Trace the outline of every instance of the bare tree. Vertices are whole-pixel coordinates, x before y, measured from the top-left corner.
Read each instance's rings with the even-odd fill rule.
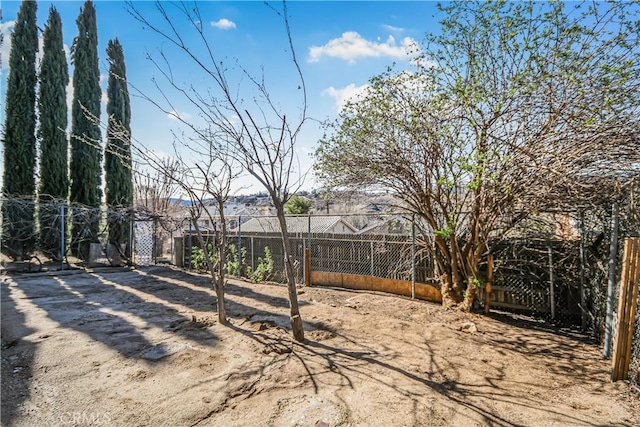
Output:
[[[203,251],[206,266],[212,278],[217,299],[218,321],[224,325],[228,325],[224,296],[226,269],[227,234],[226,219],[224,213],[224,205],[229,197],[232,183],[239,173],[232,160],[224,157],[223,153],[216,149],[212,144],[208,153],[197,151],[199,161],[193,164],[188,163],[184,158],[180,150],[176,150],[176,159],[171,161],[158,159],[148,152],[145,155],[146,161],[165,182],[165,188],[175,185],[188,197],[190,202],[187,207],[191,223],[194,227],[199,244]],[[214,227],[215,243],[212,248],[215,252],[210,251],[198,222],[204,215]],[[212,196],[216,203],[216,213],[209,212],[205,201]],[[190,149],[190,145],[183,141],[182,147]]]
[[[304,339],[304,332],[298,306],[293,261],[290,255],[290,247],[284,205],[299,187],[304,176],[299,169],[295,150],[297,138],[307,119],[307,104],[305,83],[292,41],[286,2],[282,3],[281,9],[271,8],[282,21],[294,79],[291,83],[291,90],[285,94],[289,100],[293,95],[299,97],[299,106],[293,114],[287,115],[274,99],[265,82],[264,76],[256,77],[246,69],[238,65],[234,69],[237,73],[234,77],[228,67],[217,57],[210,38],[206,33],[203,24],[206,20],[201,14],[197,4],[180,2],[173,4],[156,2],[157,17],[146,16],[139,12],[132,3],[127,4],[132,15],[203,72],[209,85],[206,89],[199,85],[183,83],[179,74],[174,68],[163,50],[149,58],[163,78],[163,84],[155,83],[161,95],[158,100],[143,94],[149,101],[168,114],[173,114],[194,132],[201,144],[213,146],[223,151],[226,157],[234,159],[243,170],[258,181],[267,191],[275,208],[279,221],[284,251],[285,272],[287,276],[291,322],[294,338],[300,341]],[[198,119],[192,120],[178,113],[168,93],[168,88],[177,93],[198,112]],[[239,76],[249,82],[248,87],[236,86],[229,79]],[[184,34],[186,26],[194,37],[188,39]],[[199,121],[206,122],[206,126],[198,125]],[[212,140],[212,135],[216,136],[217,143]],[[245,97],[239,95],[243,88]]]
[[[178,196],[179,186],[172,177],[176,174],[179,169],[180,163],[174,159],[167,159],[159,158],[150,164],[144,160],[136,162],[134,172],[134,206],[138,212],[149,216],[160,217],[168,217],[172,215],[175,209],[175,205],[172,199]],[[145,159],[149,157],[149,154],[144,154]]]
[[[224,296],[225,277],[226,273],[225,257],[227,248],[226,225],[223,208],[229,196],[232,182],[238,176],[239,172],[232,158],[226,157],[227,150],[223,149],[225,145],[218,145],[214,134],[202,130],[194,136],[188,138],[174,134],[181,147],[193,151],[199,161],[192,164],[185,160],[175,144],[175,158],[171,159],[160,157],[135,138],[131,138],[131,150],[133,157],[137,159],[138,173],[134,174],[136,183],[136,192],[138,212],[155,219],[166,218],[172,209],[171,196],[180,191],[188,197],[190,202],[188,206],[190,220],[194,227],[216,292],[217,301],[218,321],[224,325],[228,325]],[[213,254],[209,252],[198,222],[203,215],[207,215],[211,223],[219,222],[219,226],[215,228],[216,242],[215,246],[217,262],[212,259]],[[111,132],[115,138],[129,133],[125,127],[118,123],[110,122]],[[217,218],[205,207],[205,200],[210,197],[215,199],[218,212]],[[94,116],[90,116],[92,121],[105,129],[107,125]],[[181,227],[182,221],[168,221],[172,227]],[[205,152],[194,147],[207,147]],[[204,145],[202,138],[206,138]]]

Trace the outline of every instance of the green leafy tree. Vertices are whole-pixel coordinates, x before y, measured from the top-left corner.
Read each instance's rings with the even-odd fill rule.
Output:
[[[53,5],[49,12],[49,18],[43,34],[43,48],[44,52],[40,68],[40,76],[38,104],[39,116],[38,138],[40,143],[40,169],[38,198],[39,202],[39,221],[40,227],[39,242],[41,250],[56,259],[60,256],[61,235],[62,227],[59,207],[53,204],[67,201],[69,184],[68,171],[68,149],[66,87],[69,80],[68,67],[63,45],[61,17]]]
[[[101,134],[99,124],[101,95],[97,43],[96,13],[93,3],[88,0],[84,4],[77,19],[78,34],[73,42],[71,54],[74,67],[73,80],[74,96],[72,108],[70,178],[71,176],[70,197],[71,203],[96,208],[100,206],[102,194],[101,189],[102,161]],[[72,247],[77,251],[76,255],[86,259],[90,241],[96,239],[99,223],[97,215],[80,215],[77,210],[73,215],[72,232]],[[86,221],[81,218],[92,218]]]
[[[416,216],[426,249],[436,263],[444,304],[470,310],[481,279],[478,266],[492,236],[499,236],[514,223],[543,208],[604,204],[616,198],[621,187],[635,186],[640,154],[638,148],[640,97],[638,7],[630,3],[572,3],[568,12],[562,3],[514,2],[456,2],[440,6],[442,31],[428,36],[414,71],[388,72],[373,79],[364,100],[349,105],[318,148],[316,167],[329,186],[359,188],[370,186],[391,190],[397,197],[399,207]]]
[[[128,243],[129,237],[127,222],[123,216],[125,209],[132,207],[133,203],[133,187],[130,128],[131,113],[129,95],[126,78],[126,70],[123,50],[120,42],[116,39],[108,41],[107,52],[109,67],[109,74],[107,92],[108,101],[107,106],[108,120],[105,159],[106,201],[111,212],[109,216],[109,243],[119,246]]]
[[[36,120],[35,104],[36,100],[36,53],[38,49],[38,36],[36,22],[37,3],[30,1],[23,1],[19,9],[14,29],[11,38],[12,42],[9,60],[9,74],[7,82],[6,103],[6,114],[3,138],[4,152],[4,170],[2,195],[6,198],[15,198],[3,201],[3,226],[2,249],[7,255],[19,260],[33,252],[35,241],[34,210],[33,198],[35,191],[36,138],[35,134]],[[15,200],[18,198],[28,199],[23,201]]]
[[[309,214],[310,210],[313,205],[313,202],[303,197],[297,195],[293,195],[290,199],[285,205],[285,212],[288,214]]]

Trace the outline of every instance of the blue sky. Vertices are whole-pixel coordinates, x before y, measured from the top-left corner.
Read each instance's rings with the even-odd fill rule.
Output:
[[[341,100],[367,84],[368,79],[395,62],[399,69],[410,66],[410,57],[405,48],[423,40],[424,34],[438,30],[436,6],[434,2],[349,1],[345,2],[291,1],[288,5],[293,42],[307,84],[309,116],[320,121],[337,117]],[[288,47],[282,20],[262,2],[244,1],[238,2],[207,1],[199,3],[206,36],[216,50],[216,56],[231,67],[236,61],[257,76],[263,68],[267,87],[284,111],[295,111],[299,99],[292,84],[292,66],[285,51]],[[157,58],[160,47],[165,51],[180,81],[205,88],[210,85],[189,61],[184,60],[176,51],[131,16],[122,1],[96,1],[101,75],[107,76],[106,47],[108,40],[117,37],[123,45],[129,83],[156,100],[159,96],[150,81],[159,75],[147,58],[147,53]],[[132,136],[141,144],[160,153],[172,153],[172,130],[180,130],[179,122],[141,98],[132,95]],[[50,5],[54,4],[62,16],[65,45],[70,46],[77,31],[75,21],[83,2],[71,1],[39,1],[38,24],[42,29],[46,22]],[[322,133],[316,121],[310,121],[298,139],[298,152],[303,168],[309,168],[312,162],[309,156]],[[8,35],[21,2],[2,0],[2,32]],[[6,36],[2,51],[2,123],[4,123],[4,104],[8,59],[8,45]],[[186,117],[197,115],[193,106],[177,97],[172,98],[176,111]],[[154,2],[141,1],[133,4],[150,19],[157,19]],[[248,89],[248,82],[231,68],[229,74],[241,93]],[[260,187],[243,178],[236,186],[246,193],[261,191]],[[313,177],[309,177],[303,188],[314,188]],[[106,78],[102,78],[103,92],[106,92]],[[179,28],[185,23],[175,20]],[[275,1],[274,6],[280,8],[281,4]]]

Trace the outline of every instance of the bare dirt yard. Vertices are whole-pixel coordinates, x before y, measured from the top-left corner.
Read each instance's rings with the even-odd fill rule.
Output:
[[[506,317],[488,317],[447,311],[434,304],[386,295],[303,287],[299,295],[307,342],[293,342],[289,330],[287,293],[285,286],[231,281],[226,288],[231,327],[220,326],[215,320],[215,297],[208,278],[161,266],[134,270],[105,268],[91,271],[2,275],[2,426],[60,426],[79,425],[140,426],[441,426],[635,426],[640,425],[638,402],[625,382],[609,383],[609,362],[601,359],[599,348],[578,336],[543,330]],[[464,322],[473,322],[478,329],[460,330]]]

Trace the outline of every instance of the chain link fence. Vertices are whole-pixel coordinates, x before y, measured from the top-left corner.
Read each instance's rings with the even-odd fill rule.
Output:
[[[2,238],[0,242],[3,267],[29,271],[39,271],[43,269],[64,269],[78,266],[123,265],[121,264],[149,265],[161,262],[173,262],[173,237],[181,234],[183,219],[164,218],[150,216],[132,209],[110,210],[72,205],[60,202],[35,202],[30,199],[0,198],[2,206]],[[119,242],[118,248],[113,242]]]
[[[608,327],[615,332],[624,237],[640,236],[640,224],[636,212],[623,206],[617,214],[610,206],[599,210],[545,213],[493,238],[488,248],[494,260],[491,308],[527,314],[559,327],[579,329],[600,342],[605,341]],[[72,206],[61,203],[38,203],[23,199],[2,199],[2,239],[3,267],[9,266],[9,260],[18,260],[22,269],[42,268],[42,259],[48,259],[52,268],[65,268],[74,262],[86,265],[110,265],[115,257],[109,248],[109,220],[116,218],[126,236],[121,236],[126,245],[122,252],[129,262],[138,265],[169,263],[188,269],[198,269],[198,251],[202,249],[193,224],[184,214],[171,217],[154,216],[133,210],[113,211]],[[317,215],[287,217],[290,240],[289,254],[293,257],[296,283],[305,283],[305,252],[309,253],[310,271],[403,282],[438,285],[436,269],[428,251],[416,240],[411,219],[398,215]],[[227,272],[231,276],[240,276],[256,281],[285,281],[283,244],[276,216],[228,216]],[[640,314],[636,314],[629,379],[640,385]],[[202,219],[199,224],[206,247],[216,247],[216,224]],[[611,253],[616,214],[618,243]],[[607,321],[607,300],[612,301],[611,315]],[[481,265],[481,272],[486,275],[486,258]]]

